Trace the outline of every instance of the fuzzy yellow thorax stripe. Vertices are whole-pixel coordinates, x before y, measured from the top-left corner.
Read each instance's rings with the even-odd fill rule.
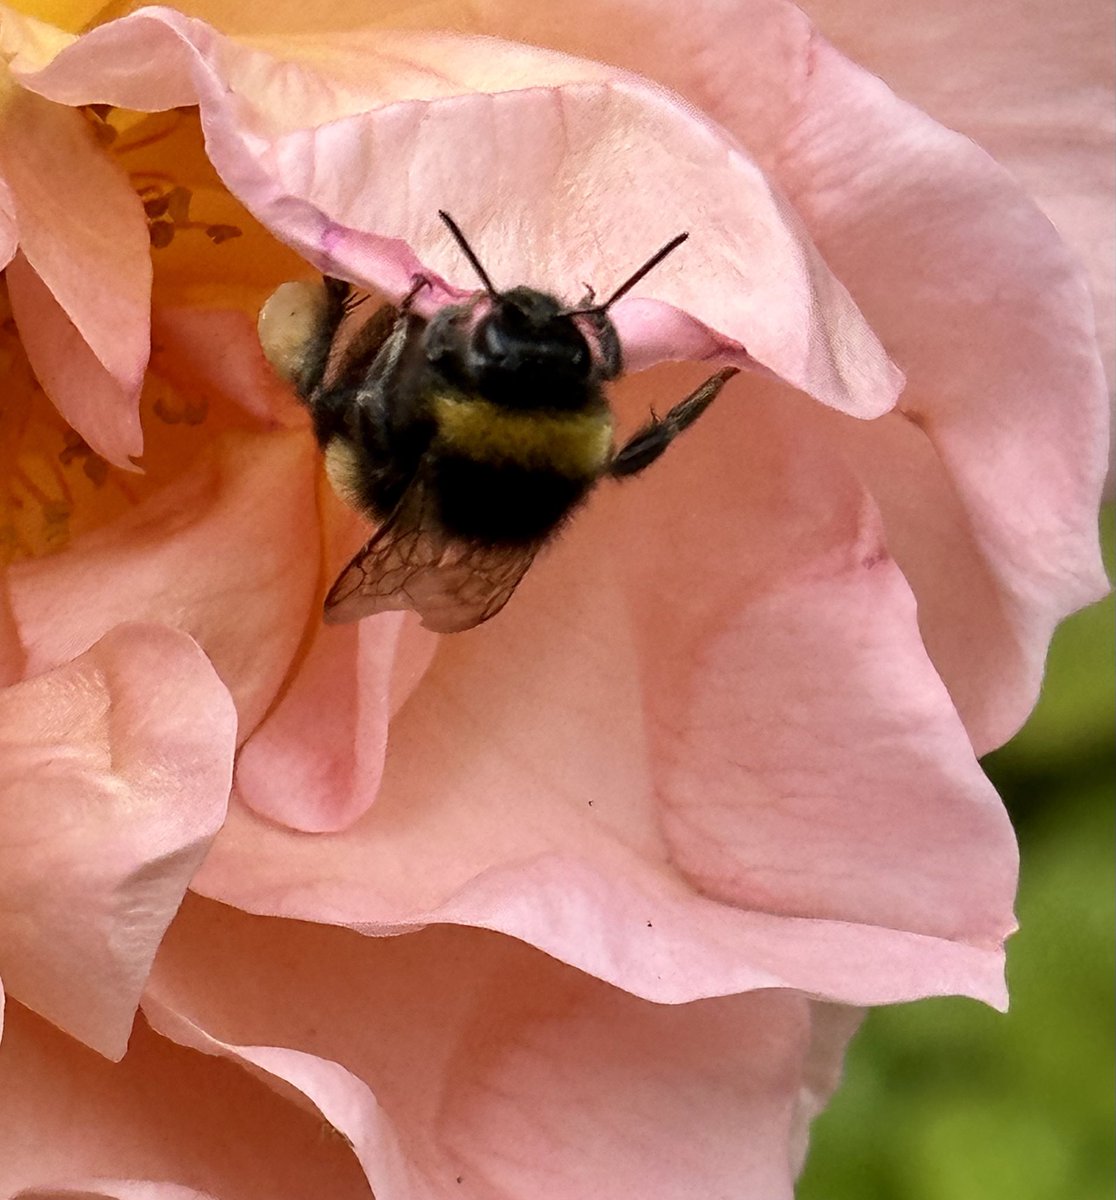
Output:
[[[484,400],[454,393],[439,393],[432,401],[438,428],[438,440],[443,446],[476,461],[495,465],[509,464],[531,469],[549,470],[571,478],[595,478],[608,462],[612,452],[612,424],[610,412],[604,408],[588,412],[542,414],[513,412]]]

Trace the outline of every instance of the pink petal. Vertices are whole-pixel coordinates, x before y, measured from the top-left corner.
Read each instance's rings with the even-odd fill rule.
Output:
[[[403,615],[397,613],[385,620],[319,630],[307,656],[300,664],[294,687],[286,691],[275,709],[244,747],[237,764],[237,793],[258,812],[289,825],[310,830],[343,828],[366,810],[374,800],[380,784],[387,733],[390,664]]]
[[[841,1081],[846,1047],[860,1025],[863,1015],[858,1009],[814,1003],[811,1007],[811,1042],[800,1087],[791,1135],[792,1168],[796,1178],[804,1165],[812,1122],[823,1110]]]
[[[108,1057],[118,1060],[125,1051],[135,1009],[155,951],[192,875],[224,817],[231,777],[236,718],[225,690],[191,639],[161,627],[132,625],[110,632],[82,657],[56,671],[0,691],[0,725],[6,732],[0,755],[0,969],[14,996]]]
[[[25,675],[26,658],[11,607],[7,580],[5,576],[0,575],[0,687],[4,687],[19,680]]]
[[[241,751],[237,761],[236,792],[255,812],[295,828],[317,832],[344,829],[363,814],[376,799],[381,782],[389,721],[418,684],[435,651],[438,639],[397,614],[353,625],[323,626],[315,613],[313,640],[290,685]],[[321,503],[332,538],[327,577],[332,578],[367,537],[366,523],[344,506],[325,488]]]
[[[883,511],[890,547],[918,595],[922,632],[980,753],[1014,733],[1035,700],[1050,633],[1059,619],[1108,590],[1097,548],[1096,513],[1106,462],[1107,402],[1085,282],[1047,222],[1010,177],[966,139],[946,131],[895,98],[884,86],[818,41],[802,119],[784,157],[781,176],[830,259],[855,292],[909,375],[900,412],[869,428],[846,425],[840,435]],[[870,165],[887,162],[886,179]]]
[[[12,311],[20,333],[20,340],[39,383],[63,416],[97,454],[118,466],[131,470],[130,456],[141,452],[143,441],[137,402],[138,386],[122,386],[104,366],[39,276],[32,269],[21,251],[7,267],[6,276]]]
[[[368,1188],[349,1148],[341,1139],[325,1135],[321,1120],[231,1066],[181,1048],[152,1033],[144,1020],[138,1021],[127,1053],[120,1063],[110,1064],[13,1002],[0,1055],[4,1086],[0,1091],[0,1194],[63,1195],[85,1186],[114,1200],[179,1200],[183,1188],[189,1197],[265,1197],[269,1200],[300,1200],[321,1196],[336,1200],[368,1200]]]
[[[901,382],[880,346],[757,167],[723,132],[665,93],[631,76],[510,44],[489,42],[480,56],[473,41],[399,33],[370,40],[363,95],[344,74],[353,39],[313,47],[309,63],[272,59],[166,10],[148,10],[94,30],[21,83],[69,104],[93,98],[142,109],[195,98],[201,104],[209,154],[228,186],[261,220],[319,266],[401,295],[419,264],[476,287],[436,216],[437,207],[452,207],[494,276],[568,291],[591,277],[603,291],[681,229],[694,226],[697,237],[640,288],[642,293],[667,302],[707,327],[706,355],[736,351],[831,404],[864,417],[889,409]],[[408,188],[398,189],[393,174],[360,166],[384,161],[408,163]],[[478,205],[473,173],[486,178],[485,196],[501,197],[498,209]],[[378,54],[392,66],[386,93],[373,65]],[[554,195],[578,195],[580,204],[554,211]],[[400,75],[399,58],[416,68]],[[635,345],[636,362],[650,358]]]
[[[5,181],[22,254],[28,265],[16,277],[13,301],[33,367],[62,414],[97,452],[122,467],[143,448],[138,416],[138,397],[148,356],[151,271],[149,241],[142,206],[122,170],[96,145],[91,130],[79,115],[15,87],[5,103],[0,154],[0,175]],[[59,366],[58,357],[72,360],[75,353],[83,357]],[[37,289],[30,281],[31,271],[42,283]]]
[[[326,1136],[339,1138],[350,1146],[369,1180],[391,1187],[394,1195],[402,1180],[414,1181],[396,1131],[366,1084],[339,1063],[299,1049],[265,1045],[238,1045],[216,1038],[173,1006],[180,1001],[177,987],[150,987],[144,1001],[144,1014],[155,1030],[180,1045],[239,1065],[268,1086],[318,1116]],[[235,1027],[257,1022],[259,1013],[250,998],[227,1023]],[[226,1000],[246,999],[236,989]]]
[[[1052,221],[1089,270],[1105,366],[1112,372],[1116,341],[1113,263],[1115,238],[1111,216],[1116,182],[1112,170],[1113,107],[1110,101],[1116,82],[1110,11],[1101,3],[1032,6],[1019,0],[996,0],[980,6],[979,17],[949,0],[919,1],[916,19],[902,5],[889,8],[888,19],[880,21],[877,6],[843,0],[812,0],[809,9],[823,31],[851,57],[882,76],[899,93],[948,126],[969,135],[1009,169]]]
[[[755,385],[740,411],[726,397],[639,489],[603,491],[567,535],[536,565],[499,621],[442,643],[412,698],[393,721],[376,806],[342,837],[302,837],[234,811],[194,884],[200,891],[253,911],[340,924],[379,934],[444,920],[500,929],[641,996],[674,1002],[751,988],[786,986],[859,1005],[955,989],[1002,1003],[1002,937],[1010,930],[1015,857],[1010,828],[920,642],[911,593],[881,551],[881,533],[867,498],[810,425],[811,404]],[[639,397],[661,409],[689,386],[691,373],[659,373],[659,390]],[[679,506],[677,496],[701,479],[701,501]],[[303,828],[319,828],[311,793]]]
[[[150,1019],[168,1035],[285,1080],[309,1096],[333,1125],[351,1141],[376,1194],[412,1200],[467,1194],[485,1200],[514,1195],[558,1200],[602,1193],[667,1200],[703,1195],[791,1197],[790,1144],[802,1093],[811,1094],[825,1071],[818,1065],[843,1047],[849,1024],[815,1023],[813,1007],[798,995],[770,992],[678,1006],[651,1005],[615,991],[512,941],[474,930],[433,929],[405,938],[359,941],[341,931],[256,919],[194,899],[165,947],[145,1003]]]
[[[0,177],[0,268],[7,266],[15,253],[18,243],[18,232],[10,190]]]
[[[746,909],[880,925],[995,947],[1014,926],[1010,910],[1016,882],[1014,840],[1001,804],[979,769],[964,731],[920,641],[914,597],[888,553],[876,508],[809,425],[810,407],[776,395],[750,400],[747,431],[736,432],[722,410],[701,444],[710,450],[702,466],[675,455],[641,496],[625,490],[613,521],[647,531],[620,549],[634,608],[632,626],[643,664],[650,753],[669,858],[699,893]],[[705,479],[704,516],[676,505],[689,477]],[[669,578],[701,580],[700,592],[662,587]],[[720,531],[719,553],[710,554],[709,523]],[[713,446],[719,420],[724,448]]]
[[[60,1187],[34,1187],[18,1192],[11,1200],[217,1200],[209,1194],[174,1184],[127,1180],[109,1180],[97,1178]]]
[[[85,536],[63,553],[11,567],[12,608],[28,655],[28,669],[36,673],[68,660],[121,621],[153,621],[188,631],[204,649],[236,701],[241,741],[249,735],[274,699],[296,653],[319,594],[319,536],[314,501],[317,464],[310,435],[302,430],[265,434],[225,433],[181,479],[157,492],[116,521]]]
[[[326,60],[330,77],[344,82],[348,96],[358,95],[366,82],[376,46],[408,46],[411,52],[405,59],[397,53],[376,80],[377,88],[391,89],[395,98],[413,97],[419,89],[450,88],[466,73],[472,80],[483,74],[487,91],[563,82],[560,76],[539,74],[562,69],[551,59],[525,56],[516,60],[475,52],[475,43],[462,39],[429,37],[429,55],[418,56],[415,42],[401,39],[396,31],[475,34],[552,49],[582,59],[578,71],[615,74],[603,63],[645,76],[688,98],[697,110],[711,115],[734,132],[768,171],[773,166],[805,68],[810,22],[798,8],[781,0],[694,0],[684,8],[666,7],[651,0],[627,0],[602,6],[599,0],[568,0],[560,5],[521,4],[514,0],[435,0],[370,7],[364,0],[336,0],[327,8],[290,0],[274,0],[265,7],[243,5],[236,0],[192,0],[182,9],[227,33],[311,62]],[[47,61],[41,54],[23,69],[36,69]],[[528,64],[525,72],[507,75],[516,62]]]
[[[691,317],[682,345],[664,358],[692,354],[693,318],[707,328],[699,357],[732,356],[744,346],[751,359],[828,403],[867,418],[891,406],[901,380],[801,232],[795,218],[749,160],[668,97],[621,77],[606,83],[572,83],[560,88],[461,96],[400,105],[287,135],[275,144],[276,181],[240,183],[226,170],[227,182],[282,236],[281,220],[259,205],[273,194],[311,196],[316,207],[342,230],[328,230],[330,263],[306,236],[299,249],[323,265],[344,270],[348,228],[360,230],[368,210],[440,275],[469,285],[458,251],[447,242],[433,207],[423,211],[421,195],[450,197],[456,219],[475,234],[475,248],[494,278],[566,293],[580,289],[568,280],[592,279],[604,293],[678,231],[693,226],[695,211],[704,215],[693,239],[640,288]],[[362,181],[384,180],[384,193],[350,186],[352,166],[382,159],[409,162],[410,191],[402,195],[385,177],[358,166]],[[477,192],[458,196],[470,169],[486,178],[485,194],[503,197],[499,213],[478,204]],[[605,244],[592,255],[570,252],[584,226],[604,231]],[[550,195],[579,195],[577,212],[555,212]],[[650,350],[636,339],[629,353],[640,366],[655,361]],[[649,332],[653,347],[669,339],[653,327]],[[489,148],[483,162],[474,163],[477,145]],[[640,187],[632,189],[633,161],[638,164]],[[642,333],[641,325],[629,324],[630,339]],[[458,157],[447,156],[446,145],[460,147]],[[642,211],[627,207],[634,192]]]
[[[305,408],[296,400],[289,385],[279,379],[262,354],[254,323],[243,313],[232,309],[176,308],[160,307],[153,316],[156,343],[167,353],[159,357],[158,366],[182,391],[226,398],[250,419],[249,429],[307,429],[308,422]]]

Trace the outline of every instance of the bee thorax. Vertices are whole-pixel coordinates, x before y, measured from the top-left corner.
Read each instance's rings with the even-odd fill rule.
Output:
[[[612,449],[612,418],[605,405],[577,412],[546,412],[512,411],[483,399],[453,394],[436,395],[432,404],[437,430],[436,446],[439,450],[480,463],[549,472],[571,479],[590,481],[597,479],[610,460]]]

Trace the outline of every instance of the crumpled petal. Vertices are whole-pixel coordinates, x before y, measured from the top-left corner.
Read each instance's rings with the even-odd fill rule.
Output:
[[[0,111],[0,168],[15,234],[26,265],[15,262],[10,269],[12,301],[28,355],[45,390],[65,418],[96,452],[122,468],[143,450],[137,403],[149,352],[151,269],[149,240],[141,203],[122,170],[105,155],[81,115],[17,87],[9,88]],[[3,41],[25,27],[22,21],[4,25]]]
[[[119,1063],[110,1064],[15,1002],[11,1002],[0,1057],[4,1086],[0,1090],[0,1195],[71,1193],[87,1181],[116,1200],[181,1200],[176,1184],[191,1198],[293,1200],[322,1196],[334,1200],[368,1200],[367,1184],[348,1147],[325,1130],[321,1120],[230,1065],[181,1048],[154,1034],[142,1018],[138,1021],[126,1055]]]
[[[609,1194],[683,1200],[696,1194],[791,1198],[790,1141],[802,1097],[816,1089],[852,1025],[827,1020],[804,997],[775,991],[678,1006],[646,1005],[505,938],[474,930],[436,928],[404,938],[358,940],[343,931],[258,919],[192,898],[163,950],[144,1003],[149,1019],[168,1036],[274,1076],[276,1087],[297,1087],[351,1144],[376,1195],[423,1200],[467,1194],[486,1200],[512,1195],[567,1200],[596,1193],[601,1179],[609,1179]],[[292,978],[291,960],[305,967]],[[272,1002],[279,989],[288,1002]]]
[[[740,412],[726,396],[638,489],[604,488],[562,540],[541,557],[498,622],[441,643],[410,699],[393,720],[376,805],[341,836],[304,837],[234,810],[197,878],[194,889],[249,910],[386,934],[440,920],[500,929],[638,995],[669,1002],[781,985],[847,1003],[878,1003],[953,989],[1003,1003],[1002,938],[1011,930],[1016,858],[1009,823],[922,648],[912,596],[884,549],[878,518],[855,479],[804,417],[812,403],[755,387]],[[288,730],[292,755],[305,754],[349,711],[348,691],[340,689]],[[662,408],[692,385],[693,368],[660,374],[650,395],[631,379],[620,394]],[[333,798],[308,786],[301,828],[327,829]],[[692,479],[703,479],[701,503],[676,503]]]
[[[223,37],[199,22],[156,7],[95,29],[36,71],[17,54],[12,65],[24,85],[66,104],[96,99],[143,110],[198,101],[211,158],[229,187],[269,227],[323,269],[402,295],[417,269],[430,269],[436,286],[419,303],[438,303],[443,275],[476,286],[436,216],[438,207],[451,208],[495,277],[567,292],[591,278],[602,294],[681,229],[692,228],[696,236],[640,289],[643,294],[673,305],[682,340],[693,341],[695,320],[708,329],[703,355],[751,360],[834,406],[866,418],[889,409],[902,379],[804,234],[794,215],[740,148],[692,110],[636,77],[509,43],[488,42],[479,56],[473,42],[401,33],[369,41],[363,94],[330,77],[332,58],[311,42],[304,63],[285,46],[282,61]],[[393,83],[386,95],[377,93],[376,54],[391,60]],[[401,189],[392,173],[364,167],[386,161],[407,163],[408,186]],[[454,77],[423,68],[450,55]],[[632,362],[647,366],[650,357],[632,344]],[[555,205],[554,196],[577,195],[578,204]],[[487,181],[482,194],[468,182],[479,173]],[[397,70],[400,59],[417,64],[411,75]],[[596,244],[586,244],[584,229],[595,229]],[[640,187],[630,186],[637,163]],[[521,78],[533,86],[512,91]]]
[[[228,694],[195,644],[183,635],[157,626],[130,625],[116,628],[77,660],[52,672],[0,691],[0,971],[12,995],[106,1056],[117,1060],[123,1055],[142,988],[157,947],[203,854],[224,818],[231,780],[236,720]]]
[[[62,553],[10,567],[11,605],[27,652],[29,671],[40,672],[70,659],[122,620],[156,621],[189,632],[203,648],[237,703],[240,741],[248,737],[273,701],[297,651],[320,588],[319,538],[314,500],[316,464],[311,437],[303,429],[262,434],[233,431],[220,436],[188,472],[115,521],[91,533]]]

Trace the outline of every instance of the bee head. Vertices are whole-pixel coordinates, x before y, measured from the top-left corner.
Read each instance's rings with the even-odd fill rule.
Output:
[[[444,210],[438,214],[475,270],[488,296],[468,339],[466,373],[487,399],[513,407],[575,408],[585,403],[586,387],[603,378],[612,378],[619,369],[619,344],[607,315],[609,308],[689,236],[683,232],[661,248],[603,302],[569,309],[551,295],[523,286],[499,292],[458,226]],[[583,330],[585,325],[616,345],[615,354],[601,356],[599,344],[593,352]],[[453,365],[443,353],[443,364]]]
[[[527,287],[517,287],[499,295],[488,312],[477,323],[471,337],[470,358],[476,381],[485,394],[509,392],[538,397],[543,391],[550,399],[546,406],[553,406],[553,397],[562,395],[573,385],[583,384],[589,380],[594,365],[589,345],[574,319],[555,298]]]

